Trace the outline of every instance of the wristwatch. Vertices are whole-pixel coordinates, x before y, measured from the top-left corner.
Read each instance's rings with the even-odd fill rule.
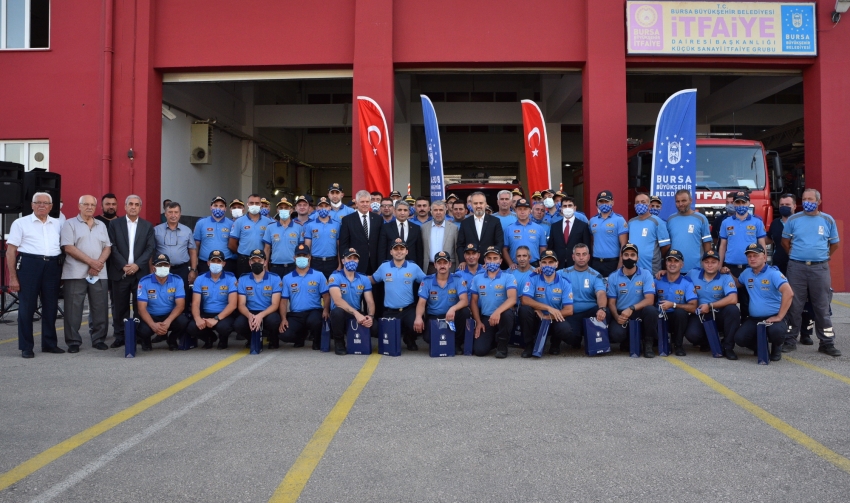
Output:
[[[191,268],[187,269],[190,271],[188,272],[196,272],[196,268],[189,267]]]
[[[631,305],[627,308],[629,309],[633,311],[633,312],[636,311],[635,306],[633,305]]]
[[[676,309],[677,307],[677,303],[674,302],[673,305],[673,309]]]
[[[219,320],[220,322],[220,319],[218,315],[217,314],[214,318],[214,320],[218,322]]]

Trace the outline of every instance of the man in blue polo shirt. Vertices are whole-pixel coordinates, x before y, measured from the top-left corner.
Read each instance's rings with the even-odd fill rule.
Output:
[[[251,271],[250,262],[250,255],[253,250],[263,250],[263,244],[262,240],[266,230],[275,221],[261,215],[261,197],[257,194],[251,194],[247,201],[248,213],[235,220],[232,227],[228,244],[228,249],[232,252],[237,253],[237,279]]]
[[[310,248],[313,254],[311,264],[314,269],[320,271],[329,279],[332,272],[340,268],[340,263],[338,257],[338,243],[340,232],[340,222],[330,219],[330,203],[327,198],[321,197],[318,202],[315,218],[304,225],[304,244]]]
[[[209,271],[207,262],[203,261],[203,257],[209,257],[212,251],[217,250],[222,251],[225,259],[224,270],[232,273],[236,273],[236,255],[227,248],[233,221],[225,216],[226,208],[226,200],[220,196],[216,196],[211,202],[210,208],[212,216],[199,219],[196,223],[193,236],[200,259],[198,263],[198,276]]]
[[[691,208],[692,201],[690,191],[685,188],[676,192],[675,201],[678,212],[670,216],[667,221],[668,234],[671,240],[671,248],[678,250],[682,253],[684,260],[683,270],[688,271],[698,267],[703,252],[711,249],[712,245],[711,229],[708,221],[704,215]]]
[[[649,213],[653,216],[660,219],[666,223],[666,222],[661,216],[661,210],[663,204],[661,198],[655,195],[650,195],[650,204]]]
[[[229,335],[232,330],[237,306],[237,284],[235,275],[224,270],[225,254],[223,250],[214,250],[209,253],[207,264],[209,270],[196,278],[193,287],[192,318],[187,327],[187,334],[191,337],[200,339],[204,341],[203,349],[211,349],[215,341],[219,339],[219,335],[223,337]]]
[[[749,197],[746,192],[740,191],[734,197],[735,215],[729,217],[724,220],[719,231],[719,246],[718,253],[723,266],[719,272],[730,275],[737,277],[748,267],[745,251],[750,244],[756,243],[766,249],[766,232],[762,220],[749,214]],[[738,290],[738,298],[742,321],[746,319],[748,315],[749,298],[746,287]]]
[[[264,254],[269,258],[268,270],[281,277],[295,270],[294,257],[295,248],[303,241],[303,227],[301,223],[293,219],[291,213],[291,203],[284,197],[277,204],[279,220],[269,224],[263,235]]]
[[[738,360],[737,356],[734,351],[735,335],[741,323],[740,311],[737,305],[737,290],[734,278],[730,275],[719,273],[720,263],[718,254],[713,250],[705,251],[702,258],[702,269],[695,269],[688,273],[688,278],[694,283],[698,301],[697,314],[701,314],[705,317],[714,317],[717,324],[718,330],[722,330],[724,334],[722,345],[725,357],[730,360]],[[699,316],[691,316],[684,336],[694,345],[708,346],[705,331]]]
[[[422,333],[424,341],[431,346],[430,320],[443,319],[455,323],[455,341],[456,353],[461,353],[465,331],[466,321],[470,317],[468,308],[468,296],[460,278],[450,274],[451,258],[447,251],[441,251],[435,254],[434,261],[436,273],[424,278],[419,288],[414,329],[417,333]]]
[[[516,251],[516,268],[510,269],[508,270],[516,279],[518,287],[517,304],[517,310],[521,305],[521,290],[528,280],[528,278],[536,272],[532,267],[530,261],[530,250],[528,246],[523,245],[518,247]]]
[[[463,270],[459,269],[453,274],[461,279],[465,290],[469,293],[474,276],[481,274],[485,274],[486,271],[483,265],[479,264],[480,253],[476,245],[472,243],[468,243],[464,249],[463,258],[466,266]]]
[[[505,225],[503,219],[504,238],[503,259],[510,269],[516,269],[516,251],[521,246],[529,247],[530,261],[533,266],[537,266],[541,252],[545,250],[547,245],[546,240],[547,236],[544,228],[530,221],[530,203],[525,199],[519,199],[516,204],[516,214],[512,223]]]
[[[391,250],[392,260],[385,261],[377,269],[370,278],[373,283],[383,283],[385,287],[385,303],[384,316],[388,318],[399,318],[401,322],[402,336],[408,350],[413,351],[419,350],[416,341],[417,335],[414,330],[415,314],[415,294],[420,282],[426,277],[420,267],[406,259],[408,251],[406,243],[401,238],[397,238],[393,243]]]
[[[177,339],[184,331],[189,319],[181,315],[185,304],[185,293],[182,277],[170,273],[170,258],[165,254],[159,253],[152,260],[156,272],[144,277],[139,282],[137,290],[137,299],[140,323],[137,332],[143,351],[150,351],[154,342],[167,341],[169,350],[175,350],[177,346]],[[157,338],[150,339],[155,334]]]
[[[764,248],[756,243],[752,243],[746,250],[749,268],[743,271],[736,281],[737,286],[746,288],[751,299],[749,318],[742,323],[735,336],[737,345],[756,350],[757,324],[763,321],[770,324],[767,328],[767,337],[772,346],[770,352],[770,361],[781,361],[782,346],[787,334],[787,327],[785,317],[792,303],[794,296],[792,289],[784,275],[776,268],[766,264],[767,259]]]
[[[234,323],[234,331],[247,340],[246,347],[250,347],[250,335],[252,331],[262,330],[263,336],[269,339],[269,350],[278,347],[278,331],[281,319],[278,313],[282,287],[281,278],[275,274],[266,271],[265,261],[266,257],[263,251],[257,248],[249,253],[249,265],[251,272],[241,276],[238,281],[238,315]],[[224,349],[228,348],[228,336],[222,336],[219,342],[218,349]]]
[[[592,244],[592,257],[591,266],[600,273],[603,277],[607,277],[618,268],[622,266],[622,262],[619,256],[620,249],[626,244],[629,233],[628,224],[622,216],[613,212],[614,197],[612,193],[606,190],[599,193],[597,200],[598,214],[589,220]]]
[[[693,284],[688,278],[681,274],[681,270],[683,263],[683,256],[679,251],[671,249],[668,253],[665,262],[666,275],[656,281],[657,302],[660,310],[665,312],[668,322],[668,329],[672,338],[673,346],[676,356],[685,356],[686,352],[683,348],[683,340],[689,320],[696,311],[698,298]],[[706,345],[702,349],[707,352],[710,348]],[[658,334],[659,337],[664,337],[668,334]]]
[[[571,327],[573,334],[579,335],[579,346],[584,334],[584,319],[594,317],[600,322],[605,321],[608,312],[607,305],[606,288],[602,276],[596,271],[588,266],[591,259],[588,244],[580,243],[573,247],[572,256],[574,265],[566,269],[562,269],[559,274],[569,280],[573,291],[573,314],[566,318]]]
[[[639,257],[639,267],[651,271],[655,274],[662,269],[662,257],[667,255],[670,245],[670,240],[665,222],[649,213],[650,197],[646,194],[640,193],[635,196],[635,211],[637,216],[629,220],[628,225],[629,229],[628,241],[636,245],[642,252]]]
[[[336,355],[346,355],[345,341],[346,323],[352,319],[360,325],[369,328],[373,336],[377,336],[377,323],[374,318],[375,308],[371,282],[367,276],[357,272],[360,256],[354,248],[349,248],[343,255],[343,270],[333,272],[328,279],[328,288],[331,301],[330,308],[330,316],[331,334],[334,341]]]
[[[643,357],[650,358],[655,356],[652,348],[657,332],[658,309],[655,303],[655,281],[650,271],[637,267],[639,249],[633,243],[626,243],[619,254],[624,265],[609,276],[607,285],[609,339],[611,343],[621,342],[621,351],[630,351],[630,346],[628,321],[633,320],[641,320],[644,345]],[[637,352],[639,348],[633,348]]]
[[[281,322],[280,327],[280,339],[284,342],[293,342],[297,348],[303,346],[305,341],[311,336],[313,341],[312,350],[320,350],[322,319],[329,319],[330,301],[327,281],[323,274],[311,268],[310,264],[311,250],[302,243],[295,248],[295,264],[296,268],[293,272],[282,277],[282,289],[280,307]]]
[[[558,261],[553,251],[545,249],[540,259],[540,273],[531,275],[525,283],[519,286],[522,292],[522,305],[519,309],[519,317],[525,345],[521,358],[528,358],[532,356],[538,330],[543,319],[548,319],[551,323],[549,328],[550,348],[549,355],[560,355],[560,346],[562,341],[573,347],[581,346],[580,333],[574,333],[566,317],[573,315],[573,296],[571,284],[564,276],[556,273]]]
[[[835,338],[830,314],[831,284],[829,261],[832,254],[839,248],[839,236],[835,220],[829,215],[819,211],[821,196],[819,191],[809,187],[802,194],[803,211],[788,218],[782,233],[782,246],[789,254],[788,277],[793,292],[794,300],[790,310],[791,331],[787,334],[783,351],[787,352],[796,349],[796,338],[800,333],[802,311],[807,299],[811,302],[819,346],[818,351],[834,357],[841,356],[840,352],[834,345]]]
[[[517,287],[516,280],[513,275],[500,271],[501,263],[501,251],[492,246],[486,249],[484,260],[485,274],[475,274],[469,287],[471,314],[476,323],[473,347],[473,353],[477,356],[486,356],[492,348],[496,346],[496,358],[507,358],[510,333],[514,326],[515,316],[512,309],[516,306]]]

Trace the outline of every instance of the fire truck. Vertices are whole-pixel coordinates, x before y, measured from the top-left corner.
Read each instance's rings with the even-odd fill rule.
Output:
[[[450,194],[455,194],[460,200],[465,202],[468,195],[479,191],[485,194],[487,201],[493,212],[498,212],[497,198],[497,194],[502,190],[512,191],[517,188],[521,188],[518,182],[517,176],[492,176],[485,172],[475,172],[466,176],[456,175],[445,175],[444,179],[446,183],[445,190],[446,197]]]
[[[783,179],[781,161],[776,151],[765,151],[764,145],[758,141],[724,137],[697,138],[696,155],[696,210],[705,214],[711,223],[718,212],[725,212],[726,193],[746,190],[750,194],[750,212],[762,219],[767,227],[773,219],[773,202],[783,190]],[[652,164],[653,146],[651,142],[641,144],[628,150],[628,168],[630,201],[634,201],[634,195],[638,192],[649,193]],[[634,209],[630,203],[629,208],[630,216],[634,216]]]

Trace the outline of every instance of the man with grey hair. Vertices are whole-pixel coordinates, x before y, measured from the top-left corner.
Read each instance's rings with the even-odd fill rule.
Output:
[[[357,271],[362,274],[371,275],[378,266],[378,243],[383,219],[380,215],[371,211],[371,193],[365,190],[360,190],[355,194],[356,211],[345,216],[340,221],[340,234],[338,250],[347,250],[354,247],[360,257]]]
[[[155,249],[156,244],[154,235],[153,224],[139,217],[143,201],[136,195],[129,195],[125,200],[125,216],[114,219],[109,223],[108,234],[112,249],[107,266],[107,276],[112,285],[113,295],[112,313],[115,340],[110,347],[115,348],[124,346],[124,319],[139,318],[136,300],[137,289],[139,280],[151,272],[148,263]],[[130,311],[131,299],[132,301],[132,317]]]
[[[498,211],[492,214],[493,216],[499,218],[504,232],[507,228],[507,227],[517,221],[517,215],[512,211],[512,193],[507,190],[502,190],[498,192],[497,197]]]
[[[78,353],[82,342],[79,330],[81,326],[84,300],[88,299],[90,315],[91,340],[93,348],[100,350],[109,349],[105,342],[108,331],[108,284],[106,262],[111,252],[111,245],[106,224],[93,217],[98,202],[94,196],[85,195],[79,198],[79,214],[75,217],[67,220],[61,231],[60,244],[66,255],[61,278],[64,282],[65,305],[64,334],[69,353]]]
[[[818,351],[837,358],[841,353],[835,346],[835,337],[830,315],[831,283],[829,260],[839,247],[839,237],[836,223],[832,216],[820,211],[821,197],[819,191],[808,187],[802,194],[803,211],[787,218],[782,234],[782,245],[789,257],[787,269],[788,280],[794,296],[788,315],[791,325],[782,348],[782,352],[790,352],[796,350],[796,340],[800,332],[803,307],[808,299],[812,305],[817,337],[820,343]]]
[[[457,258],[454,253],[457,247],[457,240],[458,226],[452,224],[446,219],[447,211],[446,202],[441,200],[431,203],[431,210],[432,220],[421,226],[422,236],[422,245],[423,251],[419,265],[426,274],[436,274],[436,265],[434,261],[436,254],[442,251],[447,252],[450,266],[449,272],[454,273],[457,266]]]

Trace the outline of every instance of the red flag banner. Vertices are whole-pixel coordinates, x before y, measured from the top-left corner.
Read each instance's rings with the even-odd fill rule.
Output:
[[[373,99],[363,96],[357,96],[358,106],[361,150],[366,188],[369,192],[378,191],[384,194],[389,194],[392,190],[392,166],[390,146],[390,138],[385,117],[379,105]]]
[[[528,194],[550,188],[551,181],[548,151],[548,140],[543,117],[541,111],[535,102],[531,100],[522,100],[522,109],[528,185]]]

